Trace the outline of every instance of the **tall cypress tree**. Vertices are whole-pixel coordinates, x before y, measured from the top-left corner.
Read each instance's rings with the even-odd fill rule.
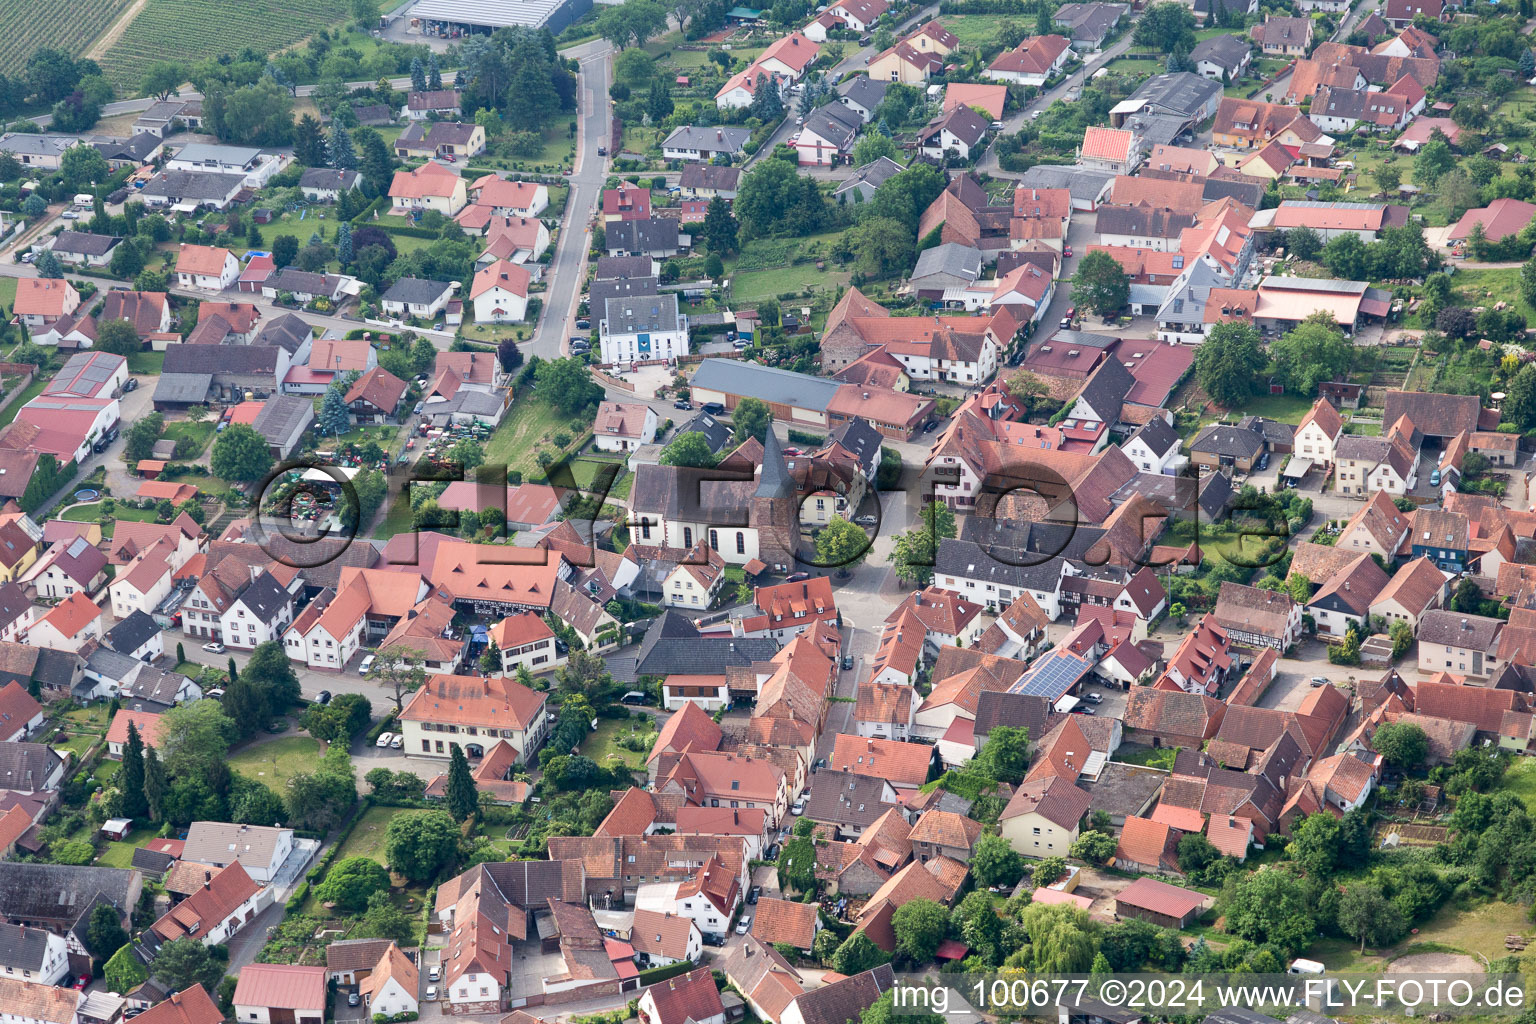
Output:
[[[149,816],[152,821],[159,822],[163,816],[163,803],[168,787],[167,777],[155,749],[151,747],[145,752],[143,793],[145,798]]]
[[[122,761],[121,777],[122,809],[123,816],[133,818],[144,817],[148,809],[145,794],[145,776],[144,745],[134,723],[130,720]]]
[[[448,809],[456,821],[464,821],[475,811],[478,801],[478,795],[467,760],[460,746],[452,744],[446,791],[446,800]]]

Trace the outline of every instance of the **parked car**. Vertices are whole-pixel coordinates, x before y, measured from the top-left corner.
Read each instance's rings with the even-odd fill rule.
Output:
[[[725,411],[724,404],[713,402],[707,402],[702,404],[701,409],[705,412],[715,415],[723,415]]]
[[[856,517],[854,521],[857,525],[871,527],[878,525],[878,517],[872,514],[867,514]]]
[[[414,407],[413,412],[416,415],[420,415],[424,407],[424,402],[417,402]]]
[[[390,741],[390,748],[393,749],[398,750],[403,748],[403,734],[395,734]]]
[[[441,967],[438,965],[433,965],[429,967],[427,978],[428,982],[435,982],[441,979]]]
[[[360,675],[366,675],[371,669],[376,659],[375,655],[370,654],[364,657],[358,666],[358,671]]]
[[[347,1001],[347,1005],[350,1007],[357,1007],[360,1003],[360,997],[359,993],[355,991],[348,992]]]
[[[1095,705],[1101,704],[1104,701],[1102,695],[1095,693],[1087,693],[1083,695],[1082,700]]]
[[[642,705],[650,703],[651,699],[650,695],[641,691],[632,690],[626,692],[621,698],[621,703],[631,705]]]
[[[800,816],[803,814],[805,807],[805,800],[803,796],[794,803],[791,809],[794,816]]]
[[[436,985],[429,985],[424,996],[427,1001],[436,1001],[438,996],[438,991]]]
[[[854,659],[851,655],[843,654],[841,661],[841,667],[843,671],[851,671],[854,666]]]
[[[749,931],[752,918],[744,915],[739,921],[735,929],[736,935],[745,935]]]
[[[386,731],[380,734],[375,743],[376,747],[381,748],[387,748],[394,737],[394,733]]]
[[[751,905],[757,904],[762,894],[762,886],[754,886],[750,889],[747,900],[747,903]]]
[[[691,403],[685,400],[676,400],[673,404],[674,409],[681,410],[692,410],[693,407]]]
[[[785,583],[794,583],[803,582],[812,578],[810,573],[806,572],[797,572],[786,576]]]
[[[1096,714],[1095,710],[1091,707],[1080,706],[1072,709],[1073,713],[1092,716]]]
[[[1063,253],[1064,257],[1069,258],[1073,256],[1073,251],[1070,246],[1066,246],[1068,247],[1064,247]]]
[[[1311,686],[1315,687],[1329,684],[1329,679],[1323,677],[1311,677],[1310,682]]]
[[[591,328],[591,323],[589,319],[584,318],[576,320],[576,325],[578,329],[587,330]]]
[[[605,146],[598,146],[597,152],[599,156],[607,156],[607,150]]]
[[[708,946],[721,947],[725,946],[725,936],[714,933],[707,932],[702,935],[703,943]]]
[[[332,698],[332,693],[328,690],[320,690],[316,697],[316,703],[323,705],[328,704]]]
[[[139,384],[138,379],[130,377],[125,382],[123,386],[123,392],[130,392],[138,388]]]
[[[213,654],[222,654],[226,652],[226,647],[217,641],[204,644],[201,649],[205,652]]]

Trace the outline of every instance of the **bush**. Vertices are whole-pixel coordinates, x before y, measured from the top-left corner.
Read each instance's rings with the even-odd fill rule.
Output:
[[[684,960],[673,964],[644,970],[639,972],[640,986],[646,986],[678,976],[692,970],[695,966],[692,962]]]

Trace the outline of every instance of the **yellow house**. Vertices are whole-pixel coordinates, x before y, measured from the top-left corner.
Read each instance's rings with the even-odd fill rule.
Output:
[[[13,519],[0,524],[0,582],[8,583],[16,580],[25,574],[38,559],[38,545],[28,533]]]
[[[876,81],[909,85],[921,85],[934,73],[942,69],[942,59],[937,53],[920,51],[903,40],[873,59],[868,66],[868,73],[871,79]]]
[[[1079,834],[1081,820],[1089,809],[1089,794],[1065,778],[1052,775],[1024,783],[1015,793],[999,819],[999,832],[1019,854],[1032,857],[1066,856]]]

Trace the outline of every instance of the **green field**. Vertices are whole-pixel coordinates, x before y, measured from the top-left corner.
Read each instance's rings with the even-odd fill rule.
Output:
[[[319,29],[348,19],[351,6],[344,0],[247,0],[235,5],[213,4],[203,0],[149,0],[118,41],[100,60],[105,75],[121,89],[134,87],[147,66],[155,61],[178,60],[191,64],[248,47],[266,53],[281,49],[307,37]],[[59,17],[69,17],[82,0],[71,0],[68,4],[45,4],[43,10],[54,6]],[[104,0],[83,0],[86,7]]]
[[[231,754],[227,760],[228,766],[246,777],[260,781],[281,795],[290,777],[313,769],[318,761],[320,753],[318,741],[306,736],[289,736],[258,743]]]
[[[60,49],[74,55],[80,54],[97,38],[128,5],[131,0],[73,0],[41,3],[36,0],[0,0],[0,73],[14,76],[20,73],[28,57],[37,49],[45,47]]]
[[[183,437],[190,438],[197,446],[196,451],[185,458],[195,458],[201,455],[206,448],[215,431],[217,424],[211,420],[195,423],[185,420],[166,423],[161,437],[180,443]]]
[[[547,403],[534,398],[523,397],[516,400],[486,446],[486,462],[491,465],[505,465],[508,469],[522,471],[526,480],[542,477],[543,472],[537,460],[537,453],[542,450],[558,456],[574,450],[590,432],[590,425],[579,416],[565,417]],[[552,437],[559,431],[567,432],[573,440],[565,449],[556,449]]]
[[[337,861],[359,856],[368,857],[387,866],[384,850],[386,829],[390,820],[400,810],[386,807],[371,807],[356,824],[338,855]]]

